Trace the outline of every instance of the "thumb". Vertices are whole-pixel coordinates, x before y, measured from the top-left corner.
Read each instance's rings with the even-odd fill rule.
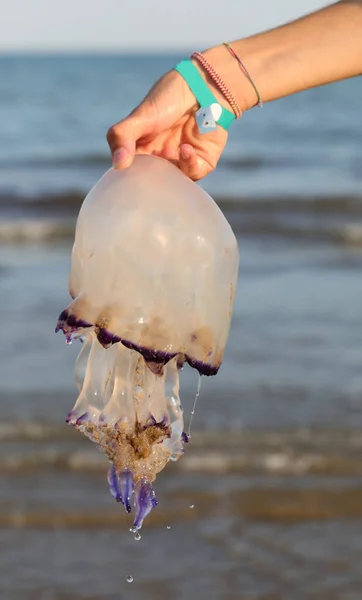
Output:
[[[194,181],[201,179],[207,175],[211,168],[202,158],[198,157],[194,147],[192,145],[184,143],[180,145],[179,160],[179,167],[188,177]]]
[[[136,109],[133,113],[121,121],[110,127],[107,133],[107,139],[112,155],[113,166],[118,169],[129,167],[133,161],[135,153],[137,141],[151,130],[149,120],[145,119],[140,112]]]

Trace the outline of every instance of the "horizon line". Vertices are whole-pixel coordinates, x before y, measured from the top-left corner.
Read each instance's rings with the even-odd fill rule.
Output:
[[[144,47],[135,47],[130,48],[126,47],[114,48],[101,48],[87,47],[81,48],[77,47],[71,48],[14,48],[8,49],[0,47],[0,56],[9,55],[22,55],[27,54],[38,55],[42,54],[65,55],[72,55],[76,54],[83,55],[136,55],[149,53],[151,55],[166,53],[186,53],[191,54],[195,48],[188,46],[146,46]],[[206,43],[204,47],[208,47]]]

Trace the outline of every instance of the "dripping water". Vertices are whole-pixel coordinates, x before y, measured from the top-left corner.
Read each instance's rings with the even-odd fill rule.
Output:
[[[126,579],[128,583],[132,583],[133,581],[133,577],[132,575],[128,575]]]
[[[133,526],[132,525],[129,529],[130,532],[134,535],[134,539],[137,541],[139,541],[141,539],[141,535],[138,530],[137,527]]]
[[[193,418],[195,413],[196,407],[197,402],[200,394],[201,384],[201,376],[199,373],[198,378],[198,382],[196,394],[190,416],[188,431],[187,435],[190,440],[191,437],[191,427]]]

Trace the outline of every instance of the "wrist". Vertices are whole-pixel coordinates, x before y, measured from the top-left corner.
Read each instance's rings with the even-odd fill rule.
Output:
[[[254,106],[257,100],[253,87],[245,74],[240,67],[237,61],[223,44],[210,48],[202,52],[202,53],[214,68],[229,88],[243,113]],[[203,69],[197,60],[191,59],[212,91],[220,104],[230,110],[230,106],[228,102],[209,75]]]

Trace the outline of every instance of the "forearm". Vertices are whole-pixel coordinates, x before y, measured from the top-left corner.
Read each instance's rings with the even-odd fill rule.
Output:
[[[281,27],[244,39],[232,42],[231,45],[246,66],[255,81],[264,103],[313,87],[362,74],[362,0],[342,0],[342,1]],[[237,62],[222,44],[203,52],[229,85],[244,111],[256,104],[256,94],[250,83],[240,69]]]

